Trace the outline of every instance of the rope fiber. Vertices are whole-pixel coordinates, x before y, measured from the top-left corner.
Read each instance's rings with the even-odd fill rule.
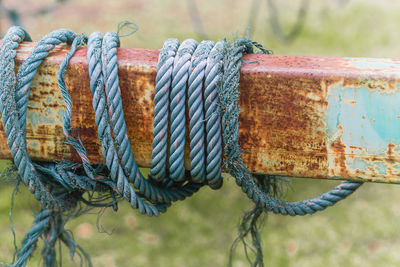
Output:
[[[312,199],[296,202],[287,202],[277,199],[265,183],[276,178],[267,176],[253,178],[242,161],[238,138],[239,94],[238,87],[243,54],[256,52],[270,55],[270,51],[247,37],[217,42],[203,41],[199,44],[191,38],[180,43],[177,39],[168,39],[161,48],[157,69],[154,103],[152,166],[148,178],[144,177],[135,161],[125,122],[118,76],[117,51],[120,43],[118,34],[110,32],[103,35],[96,31],[87,38],[84,34],[78,35],[66,29],[56,30],[45,36],[36,44],[28,57],[22,64],[17,73],[14,73],[16,50],[21,42],[32,40],[22,27],[13,26],[9,29],[0,46],[0,109],[9,147],[18,173],[17,179],[23,181],[41,204],[42,209],[33,222],[33,227],[25,236],[17,253],[16,261],[8,266],[25,266],[34,251],[40,238],[44,240],[42,252],[44,266],[56,266],[56,244],[58,240],[68,246],[72,259],[77,252],[91,267],[90,258],[74,241],[69,233],[64,227],[69,218],[83,214],[82,205],[88,208],[112,206],[117,211],[117,202],[121,199],[128,201],[133,209],[149,216],[158,216],[176,201],[190,197],[205,184],[216,190],[222,186],[223,179],[221,174],[223,167],[235,178],[237,184],[255,204],[255,209],[245,217],[244,225],[251,221],[250,228],[244,226],[241,231],[242,240],[249,232],[255,238],[258,252],[257,264],[262,266],[262,252],[255,223],[263,211],[292,216],[311,214],[324,209],[343,199],[355,191],[362,183],[344,181],[330,191]],[[31,84],[39,66],[57,44],[66,43],[71,49],[61,64],[57,75],[58,85],[64,99],[63,131],[67,141],[79,154],[81,162],[35,162],[28,155],[26,133],[27,108]],[[64,78],[70,60],[78,49],[85,44],[88,48],[87,55],[93,106],[98,136],[105,161],[101,166],[92,164],[76,130],[71,127],[72,103]],[[189,123],[189,138],[191,170],[186,172],[184,165],[185,122]]]

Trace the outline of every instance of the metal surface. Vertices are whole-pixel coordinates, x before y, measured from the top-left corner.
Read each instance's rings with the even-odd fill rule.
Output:
[[[242,109],[240,120],[240,140],[244,160],[252,172],[301,177],[344,179],[396,183],[400,183],[400,60],[386,59],[307,57],[272,55],[246,55],[244,59],[250,63],[242,65],[240,87],[240,105]],[[60,46],[42,64],[34,80],[29,100],[27,132],[29,150],[32,157],[38,160],[58,160],[62,159],[79,160],[77,156],[65,142],[62,129],[63,100],[55,78],[58,67],[67,51],[64,47]],[[158,50],[122,49],[118,50],[120,83],[126,120],[135,157],[139,165],[149,167],[151,162],[153,95]],[[73,101],[73,123],[87,149],[91,161],[95,163],[102,162],[101,150],[97,136],[92,108],[86,57],[86,48],[81,48],[71,60],[71,66],[67,69],[66,80]],[[10,158],[2,123],[0,129],[0,158]],[[34,44],[24,43],[16,55],[19,64],[26,58]],[[187,156],[186,167],[190,166]]]

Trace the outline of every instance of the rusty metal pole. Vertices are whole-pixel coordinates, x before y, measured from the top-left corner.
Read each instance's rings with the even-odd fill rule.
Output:
[[[270,55],[246,55],[243,59],[257,63],[243,64],[241,71],[240,90],[240,144],[242,148],[244,161],[252,172],[298,177],[325,178],[400,183],[400,60],[392,59],[313,57]],[[42,64],[34,80],[29,100],[27,129],[28,149],[33,158],[39,160],[78,160],[78,156],[65,142],[62,130],[63,99],[57,85],[56,72],[68,49],[60,45]],[[120,82],[126,121],[135,156],[139,165],[149,167],[151,163],[153,100],[158,50],[120,48],[118,52]],[[85,48],[81,48],[72,59],[66,75],[66,82],[73,101],[73,126],[77,129],[93,163],[103,162],[92,109]],[[2,123],[0,129],[0,158],[6,159],[10,158]],[[27,56],[35,43],[23,43],[18,51],[17,60],[19,65]]]

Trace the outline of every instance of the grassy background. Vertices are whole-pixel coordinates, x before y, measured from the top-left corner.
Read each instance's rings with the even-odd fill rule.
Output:
[[[121,203],[118,213],[106,209],[101,217],[96,213],[83,216],[68,223],[67,227],[73,231],[78,242],[91,256],[95,266],[223,266],[227,264],[229,248],[236,236],[239,217],[252,205],[235,185],[233,179],[228,177],[222,189],[216,192],[206,188],[188,200],[177,204],[159,218],[147,218],[130,209],[126,203]],[[297,218],[269,215],[263,234],[263,245],[266,264],[271,266],[398,266],[400,261],[400,231],[397,225],[400,215],[400,196],[397,185],[367,184],[347,200],[316,215]],[[400,57],[400,40],[398,15],[400,10],[400,3],[388,0],[376,1],[365,0],[337,1],[311,0],[311,7],[303,32],[292,44],[284,45],[278,42],[267,22],[267,8],[264,0],[261,4],[252,38],[265,44],[277,54],[380,57]],[[37,1],[3,0],[5,6],[18,9],[24,15],[22,23],[35,40],[53,29],[67,27],[77,32],[108,31],[116,30],[117,23],[126,19],[136,21],[141,29],[135,35],[122,40],[122,46],[133,47],[159,48],[167,37],[189,38],[196,37],[185,1],[142,0],[138,1],[72,0],[50,14],[40,17],[28,17],[32,10],[44,5],[46,1]],[[245,1],[233,0],[210,1],[198,1],[198,7],[207,33],[211,39],[218,40],[236,33],[244,33],[249,17],[250,4]],[[11,262],[13,247],[8,215],[13,184],[2,184],[0,188],[0,260]],[[32,212],[40,210],[38,204],[24,187],[17,196],[13,216],[18,243],[23,238],[23,234],[31,227]],[[332,187],[337,182],[300,179],[294,179],[287,193],[287,200],[297,200],[313,196]],[[285,29],[289,29],[294,19],[300,1],[279,1],[280,18]],[[239,246],[233,266],[249,266]],[[63,266],[76,266],[78,261],[71,262],[65,250]],[[38,266],[40,257],[36,256],[29,266]],[[0,20],[3,31],[7,26],[7,22],[4,18]],[[96,225],[113,234],[100,233]]]

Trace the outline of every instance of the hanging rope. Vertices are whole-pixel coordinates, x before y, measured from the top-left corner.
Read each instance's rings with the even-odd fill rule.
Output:
[[[309,10],[309,0],[302,0],[300,7],[298,11],[296,21],[294,25],[293,25],[288,33],[284,32],[279,21],[279,13],[274,1],[275,0],[267,0],[267,5],[270,23],[273,31],[276,37],[283,43],[292,43],[295,39],[301,32],[304,26],[308,10]]]
[[[168,39],[161,50],[157,70],[154,105],[152,166],[147,180],[141,173],[135,161],[125,122],[118,76],[117,55],[119,36],[114,33],[107,33],[103,36],[97,31],[88,38],[84,35],[78,35],[68,30],[57,30],[43,37],[35,46],[28,58],[23,62],[16,75],[14,73],[16,50],[20,42],[31,40],[21,27],[11,27],[2,41],[0,48],[0,108],[10,148],[19,176],[42,205],[42,210],[34,221],[34,226],[26,235],[17,254],[17,260],[13,266],[24,266],[35,249],[38,238],[47,236],[42,253],[44,266],[55,266],[56,252],[54,246],[58,239],[70,249],[72,258],[78,247],[64,228],[65,223],[81,204],[90,207],[112,206],[117,211],[117,201],[124,198],[132,207],[149,216],[157,216],[168,208],[175,201],[182,200],[198,191],[201,186],[208,184],[211,188],[216,189],[222,185],[222,140],[224,145],[225,167],[245,193],[256,205],[257,216],[249,216],[256,222],[261,210],[293,216],[311,214],[334,204],[355,191],[362,183],[343,182],[332,190],[315,198],[298,202],[287,202],[274,198],[260,178],[254,179],[242,161],[238,140],[239,93],[238,86],[243,54],[258,51],[265,54],[271,53],[259,44],[246,38],[220,42],[204,41],[199,44],[191,38],[181,43],[175,39]],[[54,163],[33,162],[28,155],[26,136],[26,115],[31,84],[38,67],[56,45],[66,43],[72,47],[61,64],[58,74],[58,84],[64,99],[65,106],[63,128],[66,141],[79,153],[81,164],[65,161]],[[79,47],[88,44],[87,56],[93,105],[102,153],[105,159],[105,165],[95,165],[90,162],[85,148],[76,130],[71,127],[72,101],[65,84],[64,77],[69,61]],[[189,138],[191,171],[184,171],[185,123],[189,120]],[[189,118],[186,118],[186,98],[188,103]],[[78,249],[80,255],[87,256],[83,250]]]
[[[242,55],[245,53],[253,53],[254,47],[259,49],[263,54],[269,54],[270,52],[257,43],[247,38],[241,38],[231,42],[226,42],[224,52],[224,70],[221,83],[218,91],[222,113],[222,125],[223,131],[224,153],[227,158],[225,162],[227,170],[236,180],[236,182],[253,202],[268,211],[285,215],[289,214],[290,216],[312,214],[333,205],[346,197],[355,191],[362,183],[345,181],[333,189],[315,198],[298,202],[286,202],[273,198],[263,191],[252,177],[244,163],[241,157],[241,153],[238,141],[239,118],[240,108],[238,104],[239,93],[238,88],[240,76],[240,69],[242,62]]]
[[[196,0],[186,0],[187,8],[188,8],[188,12],[194,27],[194,29],[197,35],[200,39],[206,39],[209,37],[208,36],[204,28],[203,24],[197,5]]]
[[[268,15],[269,23],[271,27],[273,32],[278,40],[279,41],[284,44],[289,44],[293,42],[299,35],[304,27],[310,4],[309,5],[309,0],[302,0],[299,7],[296,18],[295,24],[291,27],[289,31],[285,32],[281,25],[279,17],[279,11],[274,0],[266,0]],[[256,22],[259,14],[260,8],[261,0],[253,0],[252,2],[247,23],[248,27],[246,31],[250,36],[254,31]]]

